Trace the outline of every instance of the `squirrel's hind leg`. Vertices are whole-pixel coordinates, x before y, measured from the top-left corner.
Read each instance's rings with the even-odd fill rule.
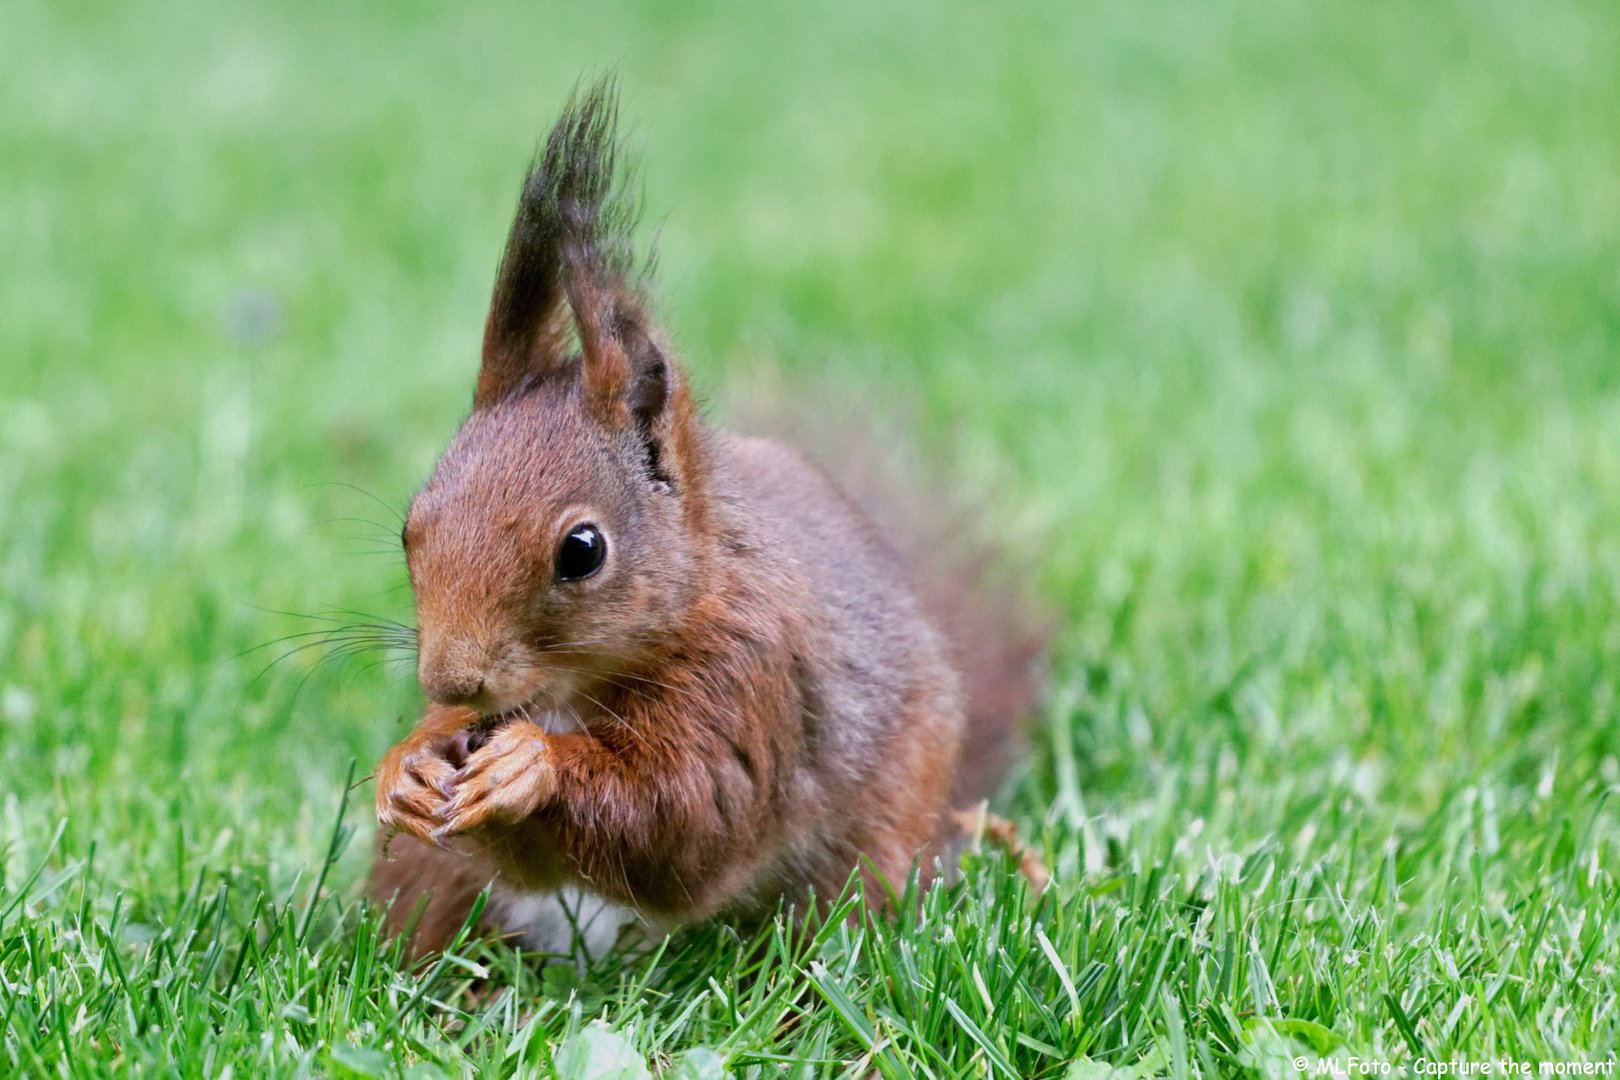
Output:
[[[485,857],[441,850],[405,833],[397,833],[390,840],[385,829],[378,835],[368,887],[371,900],[385,909],[385,921],[391,934],[403,932],[414,921],[406,951],[414,958],[442,950],[462,928],[479,893],[494,882],[496,870]]]
[[[420,904],[424,909],[416,920],[407,948],[410,956],[418,957],[443,950],[462,928],[480,892],[488,886],[492,893],[481,918],[481,928],[495,931],[526,952],[573,957],[581,963],[604,955],[617,941],[626,925],[641,922],[634,912],[572,885],[555,890],[520,890],[499,881],[494,866],[486,856],[442,850],[401,832],[388,842],[379,834],[368,890],[373,902],[386,907],[385,921],[391,934],[404,932]],[[654,940],[668,928],[640,927],[644,936]]]

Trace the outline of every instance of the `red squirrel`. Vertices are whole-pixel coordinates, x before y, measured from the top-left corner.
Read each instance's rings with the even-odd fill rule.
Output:
[[[572,99],[527,173],[494,288],[471,413],[413,502],[402,534],[418,617],[418,679],[431,704],[415,731],[387,752],[377,771],[378,852],[370,887],[397,929],[415,917],[415,951],[436,950],[461,926],[477,893],[491,887],[484,922],[544,950],[566,949],[580,905],[608,913],[606,936],[632,917],[657,930],[719,914],[745,919],[770,915],[783,899],[835,898],[855,870],[898,890],[917,863],[927,878],[960,809],[990,794],[1036,688],[1030,668],[1042,638],[965,563],[930,571],[928,551],[905,560],[826,476],[783,445],[707,427],[678,359],[657,327],[628,241],[634,210],[617,177],[616,92],[607,79]]]

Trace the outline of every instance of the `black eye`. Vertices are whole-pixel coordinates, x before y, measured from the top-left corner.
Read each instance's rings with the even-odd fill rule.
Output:
[[[598,528],[591,524],[583,524],[574,528],[562,541],[556,557],[555,576],[560,581],[567,582],[581,580],[590,576],[600,569],[605,559],[606,551],[606,540]]]

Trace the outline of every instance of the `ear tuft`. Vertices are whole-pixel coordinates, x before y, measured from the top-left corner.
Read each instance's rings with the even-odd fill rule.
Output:
[[[571,99],[528,171],[498,277],[485,332],[483,363],[475,396],[475,408],[499,400],[559,371],[578,372],[586,408],[599,424],[634,434],[645,444],[651,477],[671,485],[681,459],[677,398],[685,393],[676,364],[657,341],[643,288],[651,263],[638,273],[630,238],[639,213],[623,179],[617,133],[617,81],[610,73]],[[570,315],[581,355],[576,369],[568,349]]]
[[[527,171],[501,263],[486,324],[475,406],[490,403],[559,368],[568,358],[568,278],[584,271],[600,283],[617,282],[630,293],[635,261],[629,239],[637,217],[637,206],[617,180],[617,79],[611,72],[572,97]]]

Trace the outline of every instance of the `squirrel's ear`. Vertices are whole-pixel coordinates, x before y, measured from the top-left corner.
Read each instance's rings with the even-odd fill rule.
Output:
[[[516,390],[527,378],[550,371],[565,358],[567,347],[567,323],[559,248],[560,230],[554,203],[554,180],[548,176],[543,157],[528,172],[498,273],[484,332],[481,364],[474,397],[475,407],[489,404]]]
[[[673,391],[674,371],[639,300],[619,283],[596,284],[587,272],[570,276],[567,291],[583,355],[582,372],[586,403],[597,420],[610,427],[633,423],[644,438],[654,439],[662,430]]]
[[[634,218],[634,204],[616,188],[616,81],[610,73],[570,100],[527,172],[497,278],[485,331],[475,407],[497,400],[536,378],[542,378],[568,361],[569,347],[564,279],[585,268],[622,281],[630,264],[629,228]]]
[[[475,406],[491,403],[568,362],[569,311],[582,355],[580,369],[586,405],[597,420],[610,428],[634,424],[656,460],[678,392],[678,376],[658,341],[635,281],[635,263],[630,244],[637,206],[617,176],[616,83],[610,74],[570,101],[528,173],[499,272],[486,328]]]

